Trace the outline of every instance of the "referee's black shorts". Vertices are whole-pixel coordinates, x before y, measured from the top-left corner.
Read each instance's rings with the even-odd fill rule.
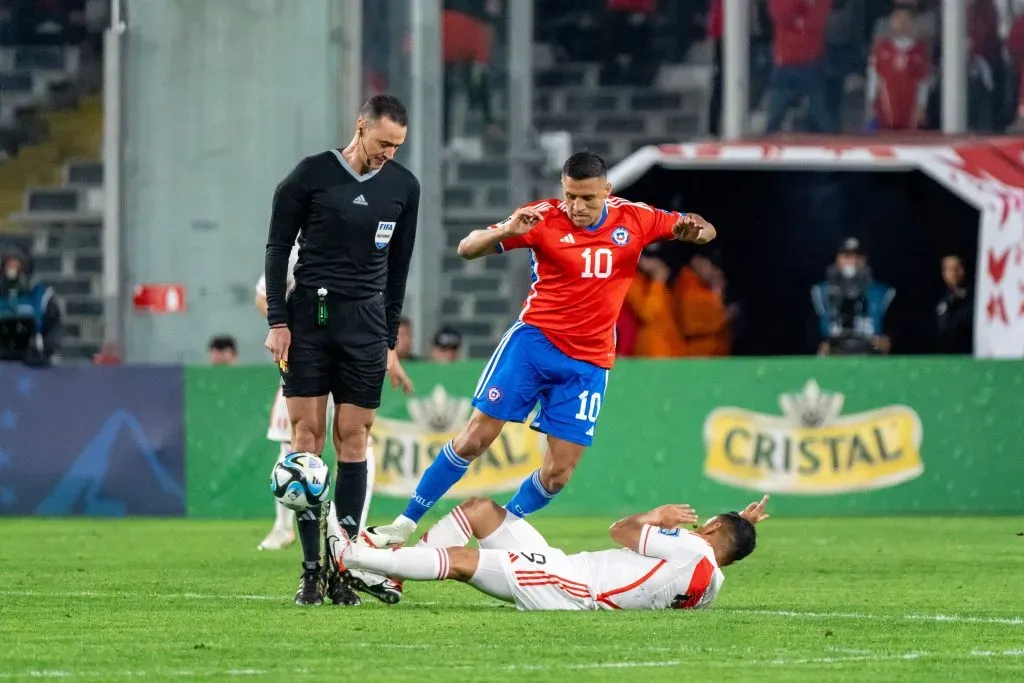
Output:
[[[286,370],[281,370],[284,397],[316,397],[332,394],[336,405],[349,404],[368,409],[379,408],[386,370],[388,349],[385,298],[383,292],[366,299],[356,300],[343,299],[337,294],[327,294],[328,322],[323,328],[317,325],[318,296],[315,288],[296,286],[287,303],[291,338]]]

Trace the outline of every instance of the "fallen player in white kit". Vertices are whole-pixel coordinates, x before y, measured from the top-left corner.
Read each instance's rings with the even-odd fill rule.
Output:
[[[367,570],[399,580],[460,580],[491,596],[517,605],[520,610],[679,609],[707,607],[716,597],[724,580],[721,568],[744,558],[754,550],[756,541],[755,525],[768,517],[765,511],[768,495],[739,513],[731,512],[713,517],[693,532],[678,528],[682,524],[696,524],[699,518],[689,505],[667,505],[617,521],[610,529],[611,538],[623,548],[570,554],[549,546],[544,537],[525,520],[511,514],[492,500],[473,498],[461,504],[432,527],[414,548],[378,549],[351,542],[331,511],[328,517],[328,546],[334,558],[347,568]],[[463,547],[475,536],[480,549]]]

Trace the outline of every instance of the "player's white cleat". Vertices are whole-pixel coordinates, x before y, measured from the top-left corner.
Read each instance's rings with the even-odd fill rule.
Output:
[[[295,540],[295,533],[290,529],[274,527],[271,531],[258,546],[258,550],[280,550],[292,544]]]
[[[401,516],[389,525],[373,526],[367,528],[361,532],[359,542],[373,548],[391,548],[403,546],[416,530],[416,523]]]

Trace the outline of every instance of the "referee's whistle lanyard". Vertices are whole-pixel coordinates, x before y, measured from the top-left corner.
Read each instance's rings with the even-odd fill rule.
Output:
[[[323,328],[329,326],[329,314],[327,300],[328,290],[322,287],[317,290],[316,323],[316,327]]]

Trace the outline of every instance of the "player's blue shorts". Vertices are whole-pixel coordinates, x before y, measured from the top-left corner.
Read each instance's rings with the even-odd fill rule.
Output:
[[[473,399],[473,406],[487,415],[500,420],[523,422],[539,402],[540,410],[531,423],[533,429],[564,440],[585,446],[591,445],[595,426],[607,386],[608,370],[587,362],[573,359],[554,346],[537,328],[517,321],[502,338],[480,377]]]

